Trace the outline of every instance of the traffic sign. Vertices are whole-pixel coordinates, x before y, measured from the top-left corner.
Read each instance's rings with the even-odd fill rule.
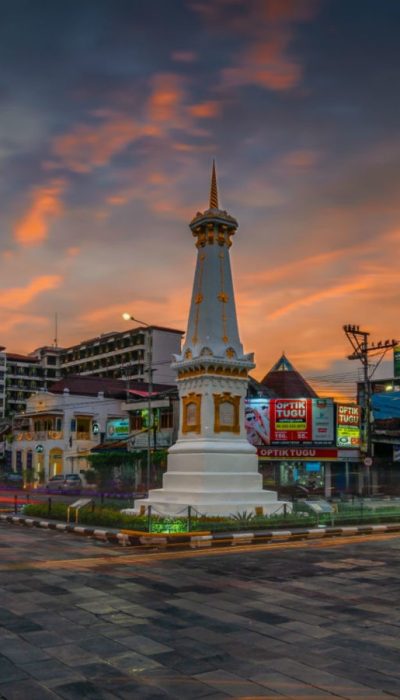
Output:
[[[373,459],[370,457],[365,457],[364,460],[364,465],[368,467],[372,466],[373,462]]]

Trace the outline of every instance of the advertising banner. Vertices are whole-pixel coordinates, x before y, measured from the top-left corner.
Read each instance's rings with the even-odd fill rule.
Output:
[[[334,405],[332,399],[312,399],[312,441],[315,443],[334,443]]]
[[[248,439],[251,444],[258,446],[288,442],[297,444],[307,442],[319,444],[332,444],[334,440],[334,405],[332,399],[248,399],[245,404],[245,425]]]
[[[122,418],[120,419],[111,419],[107,421],[106,430],[106,440],[120,440],[129,437],[129,418]]]
[[[255,446],[262,445],[270,445],[270,421],[269,417],[270,399],[252,399],[245,401],[245,425],[248,441]]]
[[[343,404],[337,406],[337,446],[345,448],[359,448],[361,444],[361,407],[357,405],[341,405]]]
[[[312,441],[312,412],[310,399],[276,399],[270,401],[270,424],[271,428],[270,433],[272,442],[289,442]]]
[[[301,447],[258,447],[257,452],[258,456],[273,460],[273,459],[282,460],[311,459],[309,460],[317,459],[321,461],[326,460],[335,460],[338,456],[338,450],[335,448],[315,448],[311,447],[307,448]]]

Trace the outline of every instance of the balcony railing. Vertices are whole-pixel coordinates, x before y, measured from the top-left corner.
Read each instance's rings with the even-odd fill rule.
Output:
[[[33,431],[31,432],[27,431],[23,431],[16,433],[15,437],[17,441],[26,441],[49,440],[59,440],[63,438],[63,431],[48,430],[50,431]]]

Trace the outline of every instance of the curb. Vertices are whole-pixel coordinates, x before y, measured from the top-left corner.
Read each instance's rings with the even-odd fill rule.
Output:
[[[13,525],[22,525],[28,527],[36,527],[70,533],[77,535],[90,537],[107,542],[124,546],[139,546],[164,548],[168,546],[182,547],[194,549],[209,547],[221,547],[243,545],[254,545],[271,542],[288,542],[309,539],[327,539],[331,537],[400,532],[400,523],[387,524],[315,528],[296,528],[292,530],[268,530],[252,532],[204,533],[168,533],[162,534],[123,530],[109,530],[65,523],[26,516],[6,514],[0,514],[0,522],[6,522]]]

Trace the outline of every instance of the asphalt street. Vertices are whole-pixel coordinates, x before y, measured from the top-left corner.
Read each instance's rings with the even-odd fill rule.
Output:
[[[238,553],[227,550],[137,555],[129,550],[62,533],[29,529],[1,523],[0,534],[0,698],[8,700],[48,700],[56,698],[102,700],[137,698],[141,700],[251,698],[374,699],[400,697],[400,624],[399,537],[366,537],[362,540],[327,544],[310,542],[289,548],[277,547],[270,549],[240,547]]]

